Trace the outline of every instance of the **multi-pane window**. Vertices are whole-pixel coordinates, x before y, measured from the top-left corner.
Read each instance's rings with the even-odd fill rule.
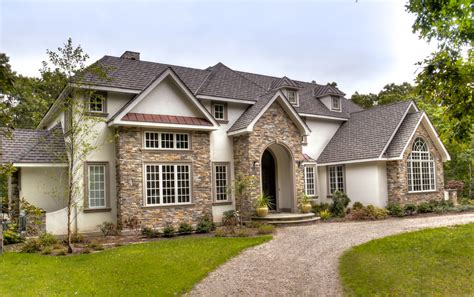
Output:
[[[229,199],[228,192],[228,188],[229,168],[228,164],[214,164],[214,183],[215,199],[217,202],[224,201],[228,201]]]
[[[335,110],[340,110],[340,98],[336,97],[331,97],[332,105],[332,109]]]
[[[313,166],[306,166],[308,167],[304,167],[305,183],[305,194],[308,196],[316,196],[316,192],[315,173],[315,167]]]
[[[88,185],[88,208],[102,208],[106,206],[106,165],[102,164],[91,164],[87,165]]]
[[[223,104],[214,104],[213,107],[213,114],[215,119],[221,120],[225,120],[225,105]]]
[[[175,133],[153,132],[144,132],[144,147],[150,149],[169,149],[186,150],[190,148],[189,139],[189,134],[185,133]]]
[[[191,176],[190,165],[162,164],[145,165],[146,200],[146,205],[161,205],[182,204],[191,203]]]
[[[106,93],[101,92],[97,92],[90,95],[88,105],[89,112],[94,113],[106,113],[105,106]]]
[[[288,93],[288,99],[291,104],[297,104],[297,92],[294,90],[288,90],[287,95]]]
[[[329,171],[329,184],[330,194],[332,194],[337,191],[343,192],[345,191],[344,186],[344,166],[342,165],[338,165],[336,166],[330,166],[328,167]]]
[[[414,142],[412,147],[412,151],[408,158],[407,166],[408,180],[408,192],[415,192],[432,191],[436,189],[435,176],[434,159],[429,151],[425,141],[421,138],[416,138]]]

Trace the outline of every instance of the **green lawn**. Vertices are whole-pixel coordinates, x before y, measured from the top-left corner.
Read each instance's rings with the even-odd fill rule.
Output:
[[[0,257],[0,296],[52,296],[76,295],[83,296],[171,296],[188,291],[199,281],[218,266],[244,249],[270,240],[271,236],[246,238],[185,238],[125,246],[108,250],[98,253],[64,257],[45,256],[34,254],[6,253]]]
[[[375,240],[353,248],[344,254],[340,260],[340,273],[346,294],[352,296],[396,296],[474,296],[474,224],[460,226],[431,229],[397,235]]]

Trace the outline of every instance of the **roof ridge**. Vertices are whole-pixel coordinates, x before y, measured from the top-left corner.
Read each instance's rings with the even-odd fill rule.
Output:
[[[235,71],[229,67],[224,64],[220,62],[217,64],[215,65],[219,65],[219,64],[224,67],[228,69],[239,76],[253,84],[259,88],[260,88],[265,91],[267,91],[267,90],[252,80],[249,79],[244,76],[236,71]]]
[[[387,104],[375,106],[367,109],[359,110],[361,111],[352,112],[351,114],[359,113],[368,111],[372,111],[377,109],[384,108],[395,105],[402,104],[410,103],[414,103],[415,102],[411,99],[408,100],[395,102]],[[346,100],[350,100],[352,99],[348,99]]]
[[[209,70],[206,70],[209,72],[205,79],[202,81],[200,85],[197,89],[195,93],[196,96],[202,88],[203,89],[210,83],[210,79],[213,74],[215,74],[218,70],[219,69],[215,66],[221,65],[219,64],[223,65],[222,63],[218,62],[216,65],[212,66],[213,67]]]

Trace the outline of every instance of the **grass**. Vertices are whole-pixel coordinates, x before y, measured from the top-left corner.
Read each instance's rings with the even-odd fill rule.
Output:
[[[108,250],[98,253],[64,257],[43,256],[36,254],[6,253],[0,256],[0,296],[49,296],[53,295],[104,296],[171,296],[187,292],[210,272],[220,265],[246,248],[260,244],[270,240],[270,236],[245,238],[185,238],[125,246]]]
[[[397,235],[375,240],[353,248],[345,253],[341,258],[339,267],[343,285],[346,294],[352,296],[469,296],[474,295],[474,224],[460,226],[431,229]]]

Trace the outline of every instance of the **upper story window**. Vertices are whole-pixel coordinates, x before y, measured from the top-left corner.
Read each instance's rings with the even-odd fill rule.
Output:
[[[291,104],[296,105],[298,104],[297,91],[295,90],[288,90],[287,93],[288,99]]]
[[[412,151],[409,156],[407,164],[408,186],[408,192],[416,192],[433,191],[436,189],[435,174],[434,160],[430,152],[426,143],[422,138],[419,137],[415,139],[412,147]]]
[[[331,109],[336,111],[340,111],[341,109],[341,105],[340,107],[341,102],[339,97],[337,97],[331,96]]]
[[[213,115],[216,120],[226,120],[226,108],[225,104],[220,103],[216,103],[212,105],[212,111]]]
[[[106,103],[107,93],[105,92],[95,92],[89,97],[88,104],[88,111],[92,113],[98,113],[103,114],[101,113],[106,113]]]
[[[190,138],[189,134],[185,133],[156,132],[144,132],[144,148],[149,149],[157,149],[170,150],[174,149],[179,150],[188,150],[190,147]]]

